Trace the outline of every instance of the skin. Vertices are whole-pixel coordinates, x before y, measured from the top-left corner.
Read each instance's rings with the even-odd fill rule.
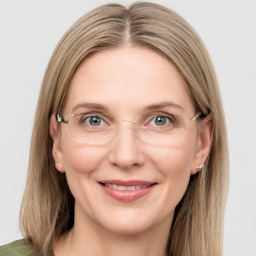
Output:
[[[68,183],[75,200],[75,226],[65,237],[56,242],[54,249],[56,255],[139,255],[165,255],[166,246],[175,208],[184,194],[188,184],[190,176],[197,172],[196,167],[204,163],[210,150],[212,138],[212,123],[210,117],[200,121],[193,122],[187,130],[173,138],[170,144],[154,146],[138,139],[129,122],[122,123],[118,132],[113,140],[104,145],[87,145],[77,140],[71,135],[67,125],[61,124],[61,131],[53,116],[50,123],[50,131],[53,141],[53,155],[58,171],[66,173]],[[182,107],[182,109],[170,107],[157,109],[153,112],[171,111],[183,116],[188,121],[196,114],[191,98],[187,92],[184,80],[173,64],[152,50],[127,46],[122,48],[108,50],[91,55],[80,65],[71,82],[63,112],[63,116],[68,119],[77,103],[91,102],[104,105],[108,114],[119,120],[124,119],[137,120],[146,112],[145,108],[149,105],[170,101]],[[99,180],[144,180],[157,183],[149,194],[130,202],[121,202],[107,195],[98,183]],[[76,109],[77,114],[85,109]]]

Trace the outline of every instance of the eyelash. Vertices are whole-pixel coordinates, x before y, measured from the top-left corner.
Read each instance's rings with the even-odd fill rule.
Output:
[[[160,125],[159,127],[163,126],[167,126],[169,124],[174,124],[176,120],[175,119],[175,115],[173,115],[165,113],[158,113],[154,114],[151,114],[146,116],[145,119],[147,121],[143,122],[144,125],[149,126],[149,125],[152,121],[158,117],[164,118],[168,120],[168,123],[163,125]],[[101,114],[103,113],[93,112],[94,113],[89,113],[73,114],[81,116],[79,120],[79,123],[85,123],[86,119],[88,119],[94,117],[100,118],[106,125],[109,125],[110,122],[106,121],[106,118],[111,119],[106,115]],[[155,126],[158,126],[158,125],[155,124]],[[101,126],[103,125],[98,125]],[[92,124],[91,126],[93,126]]]
[[[165,123],[162,125],[160,126],[167,126],[169,124],[174,122],[174,118],[169,116],[170,115],[156,115],[152,116],[152,117],[149,122],[146,123],[149,124],[153,121],[156,122],[158,117],[159,118],[165,119]],[[154,124],[157,126],[158,126],[156,123]]]
[[[79,119],[79,123],[86,123],[86,120],[90,118],[97,117],[95,118],[100,118],[101,120],[102,121],[107,124],[108,124],[110,123],[106,122],[105,118],[107,117],[105,115],[104,118],[100,115],[102,114],[96,113],[87,113],[89,114],[85,113],[81,113],[83,114],[78,114],[76,115],[81,115],[81,118]]]

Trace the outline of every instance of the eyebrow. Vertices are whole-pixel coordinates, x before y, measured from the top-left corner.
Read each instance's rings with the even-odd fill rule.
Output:
[[[72,112],[80,108],[90,108],[100,110],[105,110],[108,108],[104,106],[105,105],[94,103],[80,103],[76,105],[72,108]]]
[[[154,104],[147,106],[146,109],[151,110],[159,109],[163,108],[170,107],[176,108],[181,110],[184,111],[184,109],[181,105],[171,102],[161,102],[163,103]]]
[[[153,110],[170,107],[179,109],[183,111],[184,111],[184,108],[180,105],[173,102],[160,102],[162,103],[152,104],[145,107],[146,110]],[[101,111],[105,111],[109,108],[103,104],[93,103],[80,103],[76,105],[72,108],[72,113],[75,111],[80,108],[88,108],[95,109]]]

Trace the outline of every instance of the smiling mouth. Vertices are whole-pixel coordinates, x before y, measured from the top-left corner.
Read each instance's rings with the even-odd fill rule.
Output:
[[[146,195],[151,192],[153,188],[158,184],[146,181],[129,181],[111,180],[113,181],[107,180],[109,181],[102,181],[98,182],[101,186],[103,190],[106,194],[119,201],[124,202],[131,202]]]
[[[147,185],[126,186],[122,185],[113,184],[103,183],[99,183],[102,185],[109,188],[121,191],[132,190],[138,190],[145,189],[154,185],[155,183]]]

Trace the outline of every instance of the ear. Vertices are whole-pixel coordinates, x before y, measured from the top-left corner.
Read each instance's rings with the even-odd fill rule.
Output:
[[[212,144],[213,134],[213,124],[212,115],[210,114],[199,122],[198,135],[196,146],[196,149],[194,157],[191,171],[191,175],[196,174],[199,170],[200,172],[200,167],[203,166],[210,152]]]
[[[50,119],[50,134],[53,142],[52,153],[55,163],[55,167],[58,171],[63,172],[64,172],[63,160],[63,156],[61,148],[60,137],[60,133],[58,130],[58,124],[54,115],[52,115]]]

